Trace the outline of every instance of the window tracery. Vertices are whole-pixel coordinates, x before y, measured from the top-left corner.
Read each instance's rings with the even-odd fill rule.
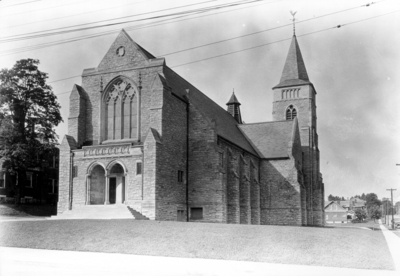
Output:
[[[137,131],[138,127],[138,99],[139,95],[137,87],[130,81],[124,78],[118,78],[112,82],[107,91],[104,98],[104,115],[105,123],[104,127],[105,131],[104,139],[107,140],[133,139],[137,139],[138,135]]]
[[[295,108],[294,109],[293,105],[291,105],[287,108],[286,113],[286,120],[293,120],[296,116],[297,118],[297,112]]]

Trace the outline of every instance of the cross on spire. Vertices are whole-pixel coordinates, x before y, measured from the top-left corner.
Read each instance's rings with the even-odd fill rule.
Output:
[[[291,15],[292,15],[293,19],[290,20],[293,22],[293,35],[295,35],[295,24],[296,18],[295,20],[295,15],[297,12],[298,11],[292,12],[294,11],[290,11]]]

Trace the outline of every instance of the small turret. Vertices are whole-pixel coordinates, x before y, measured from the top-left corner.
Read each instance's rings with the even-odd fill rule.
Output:
[[[235,119],[239,124],[242,124],[241,112],[240,111],[240,103],[236,97],[233,90],[233,93],[230,99],[226,105],[227,105],[227,110]]]

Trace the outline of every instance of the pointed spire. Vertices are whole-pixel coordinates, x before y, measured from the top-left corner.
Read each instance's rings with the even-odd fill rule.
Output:
[[[280,82],[275,88],[279,87],[296,85],[303,84],[308,84],[310,83],[304,61],[295,35],[293,36],[287,57],[281,77]]]
[[[226,105],[228,106],[227,109],[227,110],[235,119],[239,124],[242,124],[242,121],[240,109],[240,103],[236,97],[234,91],[230,99]]]

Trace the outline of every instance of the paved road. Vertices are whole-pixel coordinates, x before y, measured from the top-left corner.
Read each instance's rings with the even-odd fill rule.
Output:
[[[241,275],[275,275],[318,276],[322,275],[326,276],[349,275],[355,276],[359,275],[366,276],[397,276],[398,272],[392,271],[351,269],[327,267],[276,264],[232,261],[200,259],[178,258],[151,256],[143,256],[119,254],[63,251],[13,248],[0,247],[0,275],[4,276],[25,275],[97,275],[172,275],[176,276],[199,275],[209,276],[214,275]]]

